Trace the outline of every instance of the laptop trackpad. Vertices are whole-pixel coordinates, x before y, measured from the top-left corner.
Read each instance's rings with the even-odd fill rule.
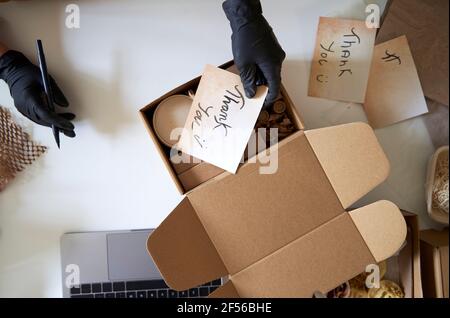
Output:
[[[113,281],[122,280],[130,280],[161,279],[161,275],[148,254],[146,246],[147,239],[151,231],[138,231],[126,233],[108,234],[107,237],[108,263],[109,279]]]

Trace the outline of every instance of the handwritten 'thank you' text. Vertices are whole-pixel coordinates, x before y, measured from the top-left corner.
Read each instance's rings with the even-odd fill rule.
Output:
[[[199,102],[191,125],[192,130],[195,131],[196,127],[201,129],[203,123],[211,118],[214,120],[213,130],[219,129],[223,131],[225,137],[229,135],[229,130],[233,128],[230,122],[230,111],[235,108],[241,110],[246,106],[245,97],[237,84],[231,89],[226,89],[220,105],[204,107]],[[206,140],[198,134],[194,134],[193,136],[198,145],[203,148],[205,146]]]

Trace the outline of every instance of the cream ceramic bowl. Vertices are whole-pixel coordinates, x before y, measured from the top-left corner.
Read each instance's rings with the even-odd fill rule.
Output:
[[[193,99],[191,96],[183,95],[172,95],[160,103],[156,109],[153,118],[153,125],[156,134],[162,143],[169,147],[172,147],[176,145],[181,135],[181,130],[172,137],[177,137],[174,139],[170,137],[175,128],[183,128],[191,107]]]

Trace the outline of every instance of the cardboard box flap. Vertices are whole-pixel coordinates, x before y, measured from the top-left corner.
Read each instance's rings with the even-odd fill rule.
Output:
[[[400,249],[406,238],[407,232],[406,222],[397,206],[389,201],[379,201],[370,205],[353,211],[349,213],[352,219],[362,236],[377,263],[381,262],[392,256]]]
[[[240,297],[234,285],[231,281],[228,281],[222,286],[217,289],[212,293],[207,297],[209,298],[240,298]]]
[[[381,201],[349,213],[342,214],[250,266],[229,278],[233,283],[228,285],[212,297],[236,297],[236,293],[241,297],[311,297],[316,290],[325,293],[364,271],[367,265],[377,263],[394,254],[400,247],[406,236],[406,224],[399,209],[393,203],[386,201]]]
[[[369,125],[362,123],[354,123],[350,124],[308,131],[305,132],[309,142],[323,168],[343,207],[346,209],[386,179],[390,169],[389,162],[384,153],[373,131]]]
[[[325,293],[364,271],[366,266],[375,262],[371,254],[356,227],[347,213],[343,213],[335,218],[312,231],[238,273],[230,277],[239,296],[245,298],[250,297],[261,298],[276,297],[274,298],[311,297],[316,290]]]
[[[299,132],[280,143],[278,154],[273,156],[278,160],[278,168],[274,174],[261,174],[259,169],[262,163],[246,164],[240,169],[237,175],[227,175],[206,186],[201,187],[188,194],[190,201],[230,274],[234,274],[340,214],[345,212],[311,148],[303,132]]]
[[[366,266],[393,254],[401,245],[405,238],[406,226],[397,220],[398,209],[390,203],[383,201],[349,215],[344,209],[380,183],[388,176],[389,164],[371,128],[365,124],[350,124],[307,132],[298,132],[279,143],[278,148],[272,148],[276,169],[274,174],[261,174],[261,166],[267,168],[267,163],[245,163],[236,175],[224,174],[188,193],[186,197],[149,238],[148,249],[168,285],[175,290],[184,290],[229,274],[233,283],[228,285],[221,292],[234,296],[249,297],[283,297],[300,296],[309,297],[317,290],[326,292],[363,271]],[[397,234],[389,236],[390,230]],[[341,259],[346,259],[344,267]],[[375,232],[384,233],[381,237]]]
[[[159,227],[152,232],[147,242],[147,247],[149,252],[167,284],[171,288],[179,291],[188,289],[227,275],[228,273],[221,259],[187,198],[184,198],[174,211],[163,221]]]

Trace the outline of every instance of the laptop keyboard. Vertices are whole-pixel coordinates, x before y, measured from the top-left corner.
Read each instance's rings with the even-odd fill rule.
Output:
[[[165,284],[164,280],[134,281],[120,282],[95,283],[89,284],[82,284],[78,287],[72,287],[70,290],[70,297],[73,298],[197,298],[206,297],[216,289],[221,286],[221,280],[219,279],[195,288],[179,292],[171,289]]]

